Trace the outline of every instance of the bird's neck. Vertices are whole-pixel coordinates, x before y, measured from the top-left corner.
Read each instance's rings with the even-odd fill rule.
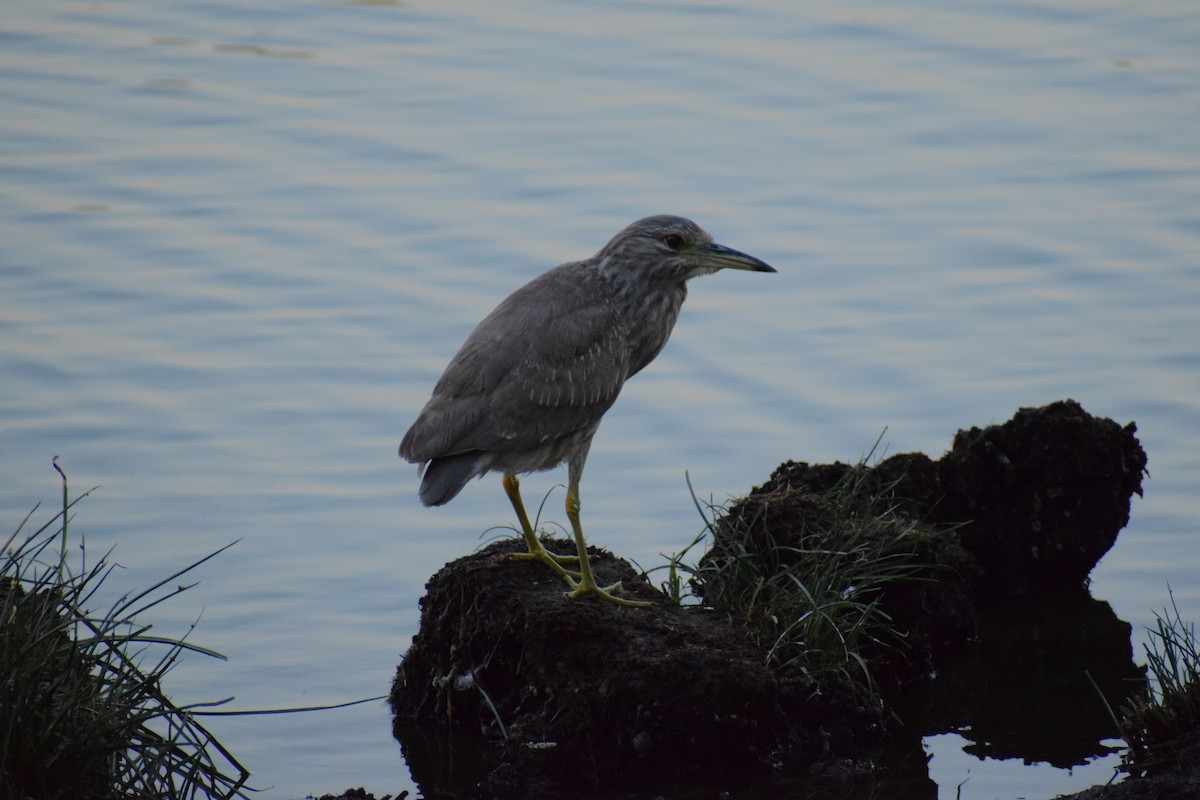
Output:
[[[629,375],[635,374],[648,364],[664,347],[672,331],[688,291],[683,281],[662,281],[646,280],[646,276],[625,269],[611,268],[604,258],[597,266],[598,271],[609,285],[615,307],[622,318],[622,326],[631,355]]]

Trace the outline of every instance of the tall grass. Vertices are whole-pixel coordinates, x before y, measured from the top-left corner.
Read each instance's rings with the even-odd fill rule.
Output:
[[[1129,747],[1122,769],[1135,774],[1151,774],[1175,768],[1185,762],[1200,763],[1200,646],[1194,625],[1183,622],[1172,592],[1170,608],[1155,614],[1156,626],[1148,630],[1149,640],[1145,646],[1150,681],[1144,694],[1134,698],[1122,710],[1121,731]]]
[[[102,614],[87,610],[115,567],[105,554],[91,563],[82,537],[78,545],[78,565],[73,567],[68,532],[71,510],[87,493],[70,500],[64,474],[62,510],[31,533],[25,532],[37,508],[30,512],[5,541],[0,559],[0,796],[44,800],[106,800],[110,798],[243,798],[248,772],[195,717],[197,709],[218,703],[176,705],[162,690],[162,679],[186,652],[224,659],[220,654],[184,640],[152,634],[152,626],[140,620],[145,613],[189,588],[177,581],[225,548],[197,561],[141,591],[122,596]]]
[[[696,501],[714,546],[690,573],[704,604],[729,611],[744,622],[750,635],[763,649],[766,661],[781,670],[797,670],[819,681],[838,676],[875,694],[868,651],[903,649],[905,633],[897,627],[883,605],[885,588],[904,582],[924,579],[929,567],[915,557],[919,542],[936,534],[900,513],[888,500],[887,489],[865,479],[869,468],[860,462],[829,490],[785,489],[773,496],[748,498],[733,508]]]

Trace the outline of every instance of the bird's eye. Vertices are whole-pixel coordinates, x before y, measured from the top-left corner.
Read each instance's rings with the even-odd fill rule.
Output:
[[[663,241],[669,249],[675,252],[679,252],[684,246],[684,238],[678,234],[673,233],[666,236]]]

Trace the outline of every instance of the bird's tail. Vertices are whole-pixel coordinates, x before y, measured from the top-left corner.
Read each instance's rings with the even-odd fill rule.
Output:
[[[440,506],[452,500],[465,486],[471,479],[483,473],[486,455],[477,451],[432,459],[426,467],[419,491],[419,498],[424,506]]]

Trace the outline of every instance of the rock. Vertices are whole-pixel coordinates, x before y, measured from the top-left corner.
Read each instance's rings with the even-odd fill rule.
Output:
[[[971,521],[962,531],[963,546],[973,554],[982,571],[981,592],[990,599],[1069,591],[1083,587],[1092,568],[1114,544],[1119,531],[1128,523],[1131,495],[1141,493],[1141,482],[1148,460],[1135,435],[1134,423],[1122,427],[1111,420],[1091,416],[1071,399],[1039,408],[1024,408],[1005,424],[958,432],[951,451],[938,462],[939,488],[944,500],[930,509],[936,521]]]
[[[1063,400],[1038,408],[1023,408],[1007,423],[957,432],[951,450],[936,462],[920,453],[894,455],[870,470],[865,482],[894,501],[905,515],[933,524],[958,527],[958,539],[974,561],[973,590],[983,599],[1001,601],[1045,593],[1068,593],[1083,587],[1090,572],[1115,542],[1119,531],[1128,523],[1132,494],[1139,494],[1148,459],[1136,437],[1136,424],[1121,426],[1112,420],[1090,416],[1075,400]],[[827,491],[853,468],[846,464],[815,465],[788,461],[775,470],[768,482],[753,490],[747,500],[778,494],[782,487]]]
[[[818,764],[823,775],[872,773],[888,760],[894,772],[925,768],[920,742],[926,724],[960,724],[967,713],[979,724],[990,711],[969,702],[943,715],[908,712],[932,697],[931,675],[967,663],[980,653],[980,620],[1012,606],[1036,621],[1043,598],[1065,598],[1055,608],[1079,607],[1105,624],[1104,657],[1088,662],[1115,664],[1096,679],[1100,685],[1133,686],[1127,625],[1104,615],[1086,595],[1086,577],[1128,520],[1130,496],[1140,490],[1147,459],[1136,438],[1136,427],[1094,417],[1070,400],[1018,412],[1010,423],[958,432],[951,450],[938,461],[918,453],[895,456],[872,468],[787,462],[727,512],[713,547],[719,553],[722,525],[749,522],[739,547],[768,541],[800,554],[838,550],[838,506],[822,496],[849,478],[886,511],[851,507],[851,513],[876,514],[864,537],[877,536],[905,566],[897,573],[917,579],[880,580],[860,601],[881,611],[904,646],[880,640],[869,630],[854,656],[874,674],[869,686],[857,685],[849,670],[809,671],[801,658],[772,664],[743,621],[723,610],[672,606],[627,564],[600,550],[590,551],[598,581],[623,581],[626,596],[656,601],[649,609],[630,609],[588,599],[565,601],[562,582],[539,565],[504,558],[525,546],[520,540],[501,541],[449,564],[429,580],[418,633],[398,669],[390,696],[395,732],[424,791],[458,777],[448,792],[462,797],[564,797],[565,787],[594,796],[589,788],[729,786],[803,774]],[[998,653],[1041,646],[1007,627]],[[1072,741],[1071,759],[1105,733],[1103,720]],[[547,542],[556,552],[573,552],[572,542]],[[1079,665],[1070,650],[1053,663]],[[1031,671],[1045,670],[1045,659],[1028,659]],[[810,538],[817,530],[828,542],[815,549]],[[462,741],[483,745],[476,756]],[[970,694],[953,687],[949,693],[970,700]],[[728,606],[708,593],[709,605]],[[713,588],[701,575],[700,591]]]
[[[431,579],[422,606],[422,627],[398,670],[391,697],[398,733],[413,725],[428,731],[484,736],[503,749],[504,762],[518,767],[504,778],[529,773],[561,781],[613,779],[614,774],[631,783],[770,772],[787,755],[791,727],[784,713],[789,693],[766,667],[761,655],[723,614],[672,607],[627,565],[601,550],[590,551],[593,566],[601,583],[622,580],[625,596],[658,601],[651,609],[629,609],[589,599],[565,601],[563,584],[539,565],[504,559],[505,554],[523,549],[523,542],[508,539],[449,564]],[[548,548],[570,553],[571,542],[547,541]]]

